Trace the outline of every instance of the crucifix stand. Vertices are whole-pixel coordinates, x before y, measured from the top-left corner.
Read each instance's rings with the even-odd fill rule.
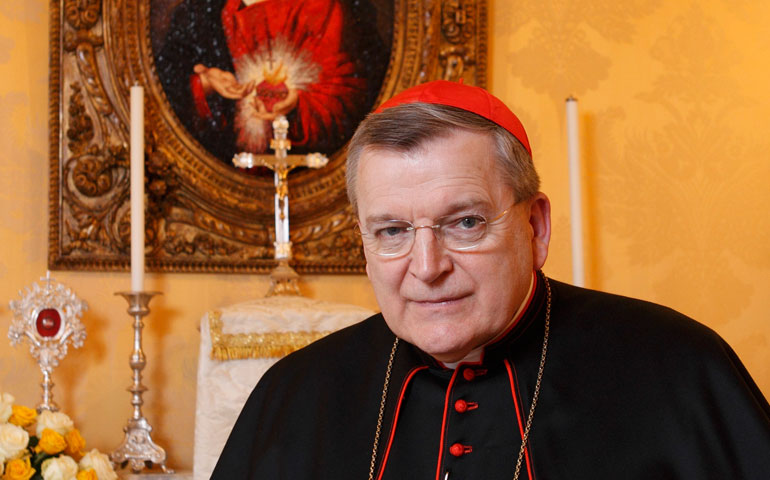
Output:
[[[316,169],[325,166],[328,162],[328,158],[320,153],[313,153],[306,155],[289,155],[288,152],[291,148],[291,143],[287,136],[289,123],[285,116],[279,116],[272,123],[274,133],[269,146],[274,152],[273,156],[248,153],[241,153],[234,155],[233,164],[240,168],[251,168],[255,166],[264,166],[274,171],[275,195],[275,228],[274,257],[279,264],[270,272],[271,284],[267,296],[280,295],[300,295],[298,282],[299,274],[288,264],[292,257],[292,244],[290,240],[289,221],[288,174],[292,169],[303,166]]]

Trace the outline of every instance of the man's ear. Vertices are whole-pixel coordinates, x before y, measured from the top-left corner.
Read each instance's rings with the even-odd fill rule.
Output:
[[[532,241],[533,263],[533,268],[537,270],[541,269],[545,262],[547,257],[551,233],[551,223],[550,202],[547,196],[543,192],[538,192],[530,201],[530,223],[533,233]]]

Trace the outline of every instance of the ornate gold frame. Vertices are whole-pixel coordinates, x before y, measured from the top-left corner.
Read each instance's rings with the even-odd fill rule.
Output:
[[[127,270],[129,263],[128,97],[131,84],[145,86],[147,221],[147,263],[149,270],[183,272],[269,272],[273,267],[273,188],[272,179],[246,175],[224,165],[199,145],[181,125],[169,105],[155,71],[149,36],[149,0],[51,0],[49,109],[50,113],[50,194],[49,265],[51,269],[90,270]],[[484,86],[486,71],[486,0],[394,0],[394,27],[391,59],[377,103],[399,91],[426,80],[444,78]],[[301,171],[290,178],[292,237],[295,269],[305,273],[357,273],[365,271],[360,241],[353,232],[354,217],[345,195],[344,148],[333,155],[325,169]]]

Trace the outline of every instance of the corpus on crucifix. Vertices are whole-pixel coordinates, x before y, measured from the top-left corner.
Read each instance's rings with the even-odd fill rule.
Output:
[[[266,296],[279,295],[299,295],[298,275],[289,264],[292,254],[289,227],[288,173],[295,168],[303,166],[316,169],[324,166],[328,163],[328,159],[325,155],[318,153],[312,153],[305,155],[289,155],[288,152],[291,148],[291,143],[287,136],[289,123],[285,116],[279,116],[272,122],[273,132],[270,147],[274,152],[274,156],[264,155],[258,155],[246,152],[236,154],[233,159],[233,164],[240,168],[251,168],[255,166],[264,166],[274,171],[275,195],[275,240],[274,244],[275,250],[274,258],[279,262],[271,273],[271,287]]]

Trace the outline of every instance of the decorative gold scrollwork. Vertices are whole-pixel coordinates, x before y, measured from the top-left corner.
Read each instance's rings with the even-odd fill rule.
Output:
[[[84,153],[89,143],[94,139],[94,126],[91,117],[87,114],[83,100],[83,95],[79,83],[72,83],[71,88],[72,92],[68,109],[68,113],[70,118],[69,128],[67,128],[66,135],[69,141],[67,146],[74,155],[79,155]]]
[[[439,55],[440,64],[444,69],[443,79],[451,81],[456,81],[463,77],[466,68],[475,64],[475,60],[472,55],[468,55],[466,47],[453,46],[442,49]]]
[[[65,0],[64,5],[64,18],[70,26],[77,30],[87,30],[95,26],[100,17],[101,9],[101,0]]]
[[[473,37],[475,29],[474,0],[445,0],[442,6],[442,32],[444,36],[450,43],[455,44],[466,43]]]
[[[113,185],[113,169],[115,162],[108,160],[106,161],[102,158],[96,156],[84,155],[79,158],[73,170],[73,178],[75,186],[79,192],[88,197],[98,197],[103,195],[111,189]]]

